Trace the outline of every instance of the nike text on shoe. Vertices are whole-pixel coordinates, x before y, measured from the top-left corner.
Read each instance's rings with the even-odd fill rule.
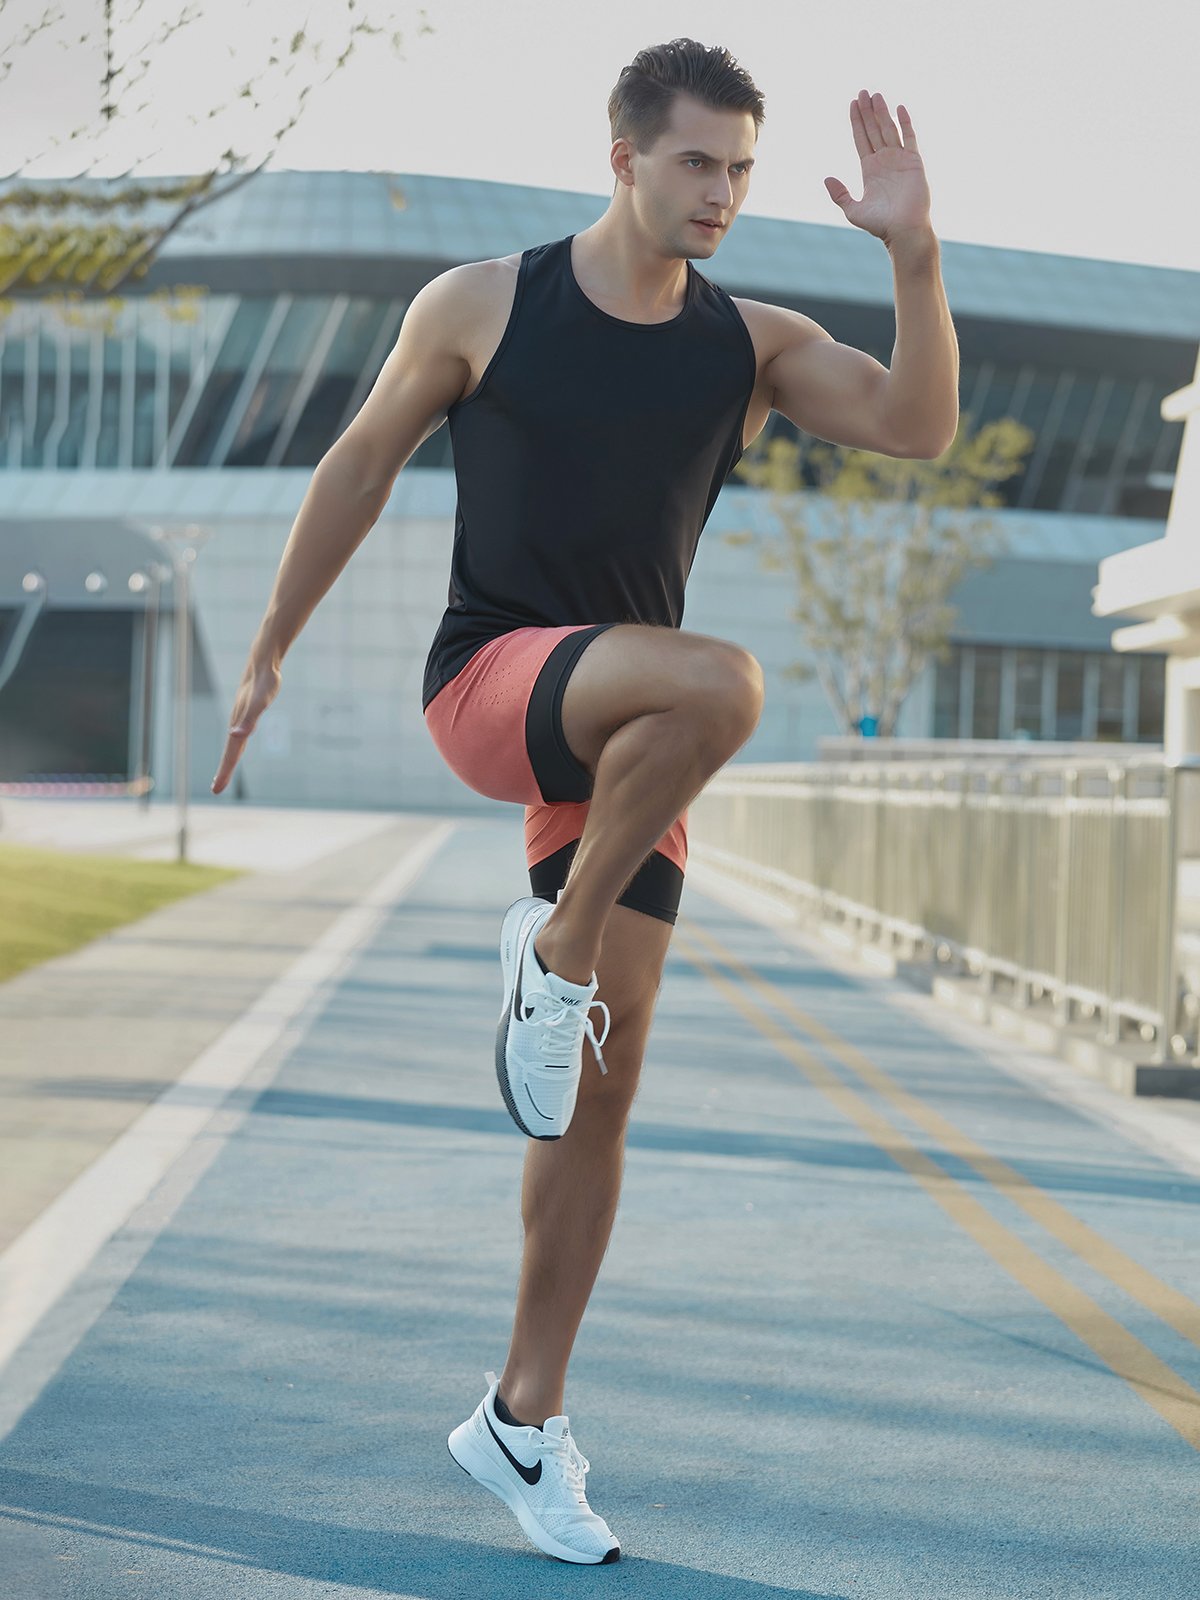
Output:
[[[621,1546],[604,1520],[588,1508],[583,1481],[590,1465],[574,1443],[565,1414],[546,1419],[544,1428],[510,1426],[497,1419],[494,1406],[499,1381],[490,1370],[485,1376],[490,1388],[473,1415],[450,1433],[447,1444],[452,1458],[469,1474],[508,1505],[533,1543],[544,1552],[563,1561],[585,1564],[605,1564],[618,1560]]]
[[[610,1020],[607,1005],[593,999],[599,985],[595,973],[590,984],[575,984],[541,968],[533,941],[554,908],[553,902],[526,896],[508,907],[500,935],[504,1002],[496,1034],[496,1071],[504,1102],[521,1132],[538,1139],[557,1139],[565,1133],[574,1111],[581,1074],[584,1038],[590,1042],[602,1073],[607,1071],[600,1048],[609,1031]],[[589,1013],[594,1006],[604,1012],[604,1031],[597,1040]]]

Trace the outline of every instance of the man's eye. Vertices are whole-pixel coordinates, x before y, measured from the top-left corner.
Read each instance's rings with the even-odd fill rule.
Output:
[[[688,158],[689,165],[693,162],[698,162],[703,165],[701,158]]]

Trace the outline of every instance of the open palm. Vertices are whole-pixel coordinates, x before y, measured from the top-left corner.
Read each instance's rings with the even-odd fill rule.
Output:
[[[849,109],[855,144],[862,164],[863,198],[855,202],[845,184],[833,176],[824,180],[831,198],[840,206],[849,221],[887,243],[902,231],[929,228],[931,197],[913,127],[905,106],[897,105],[903,137],[892,119],[883,96],[862,90]]]

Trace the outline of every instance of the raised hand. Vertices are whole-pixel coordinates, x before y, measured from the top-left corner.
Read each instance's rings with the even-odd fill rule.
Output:
[[[905,106],[897,105],[901,128],[898,132],[882,95],[862,90],[849,109],[855,144],[862,163],[863,199],[854,201],[847,186],[834,176],[824,179],[829,194],[852,223],[888,243],[903,231],[930,230],[930,193],[912,124]]]

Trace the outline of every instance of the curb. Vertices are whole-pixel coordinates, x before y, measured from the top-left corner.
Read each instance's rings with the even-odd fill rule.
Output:
[[[1124,1095],[1200,1099],[1200,1070],[1196,1066],[1148,1063],[1139,1060],[1140,1044],[1106,1045],[1080,1024],[1064,1025],[1054,1020],[1048,1005],[1043,1011],[1036,1006],[1022,1008],[986,991],[978,979],[938,973],[926,963],[908,959],[858,942],[840,926],[823,921],[811,928],[822,940],[857,957],[866,966],[924,992],[942,1006],[1029,1049],[1059,1059],[1085,1075]]]
[[[928,961],[913,959],[860,941],[844,925],[801,917],[795,902],[784,901],[723,871],[694,848],[688,871],[702,893],[706,876],[749,904],[756,903],[798,934],[837,950],[864,970],[898,980],[957,1015],[988,1028],[1024,1048],[1063,1062],[1078,1073],[1127,1097],[1200,1100],[1200,1065],[1148,1063],[1140,1059],[1145,1047],[1136,1040],[1119,1046],[1103,1044],[1087,1024],[1056,1022],[1049,1000],[1023,1009],[984,989],[981,979],[938,972]]]

